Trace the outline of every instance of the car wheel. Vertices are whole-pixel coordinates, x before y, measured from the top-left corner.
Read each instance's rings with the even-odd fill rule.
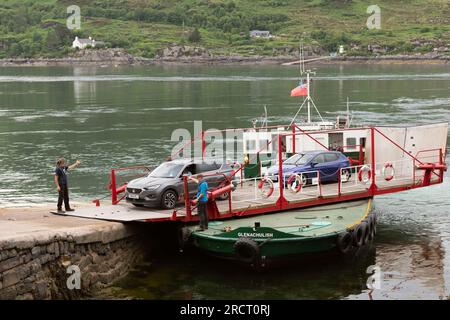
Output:
[[[139,207],[144,207],[144,205],[142,204],[137,204],[133,203],[134,206]]]
[[[172,190],[167,190],[162,194],[161,201],[161,206],[165,209],[172,209],[175,207],[178,198],[176,192]]]

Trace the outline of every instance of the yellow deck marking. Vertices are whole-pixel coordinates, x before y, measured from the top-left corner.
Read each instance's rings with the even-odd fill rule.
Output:
[[[350,229],[354,227],[360,223],[367,217],[371,210],[372,204],[372,199],[373,198],[369,199],[368,203],[364,216],[355,223],[351,225],[347,226],[347,229]]]

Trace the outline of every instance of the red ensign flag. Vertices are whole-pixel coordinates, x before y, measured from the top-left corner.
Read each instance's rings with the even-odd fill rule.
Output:
[[[291,97],[303,96],[307,96],[308,94],[308,89],[307,84],[301,84],[301,85],[295,88],[291,91]]]

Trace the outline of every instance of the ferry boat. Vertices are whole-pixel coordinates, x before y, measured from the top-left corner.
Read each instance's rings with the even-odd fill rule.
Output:
[[[310,71],[306,71],[306,97],[290,124],[269,126],[266,120],[262,121],[263,125],[245,128],[203,131],[172,154],[171,158],[176,157],[197,142],[201,147],[201,158],[208,160],[207,145],[212,140],[209,135],[231,132],[239,135],[242,145],[241,153],[230,161],[235,167],[230,178],[209,192],[207,208],[211,229],[199,232],[193,227],[199,220],[194,204],[189,197],[187,176],[182,175],[178,177],[183,184],[185,192],[178,195],[181,203],[173,209],[133,207],[121,201],[127,196],[127,183],[122,174],[138,169],[148,170],[146,167],[120,168],[111,169],[111,205],[100,205],[100,200],[94,200],[95,206],[82,207],[65,215],[116,221],[156,223],[165,221],[174,223],[180,228],[180,246],[191,240],[196,246],[213,254],[229,256],[256,266],[263,266],[266,261],[281,255],[300,254],[306,252],[336,249],[344,255],[352,248],[362,245],[375,235],[376,217],[369,212],[374,196],[420,188],[442,183],[444,178],[448,126],[447,122],[416,126],[375,126],[353,127],[347,106],[347,116],[334,122],[323,120],[310,94]],[[283,163],[287,157],[313,150],[331,151],[338,150],[348,157],[349,163],[348,167],[336,169],[337,182],[324,183],[321,178],[325,173],[317,167],[311,167],[310,171],[299,174],[284,172]],[[297,116],[306,105],[308,121],[296,123]],[[278,166],[278,180],[268,175],[268,168]],[[312,121],[312,107],[317,111],[320,121]],[[309,181],[306,185],[303,175],[309,176]]]

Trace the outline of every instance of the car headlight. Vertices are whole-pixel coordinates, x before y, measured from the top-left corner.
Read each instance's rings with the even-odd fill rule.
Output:
[[[149,191],[155,190],[159,188],[161,186],[159,185],[155,185],[148,187],[144,188],[144,190]]]

